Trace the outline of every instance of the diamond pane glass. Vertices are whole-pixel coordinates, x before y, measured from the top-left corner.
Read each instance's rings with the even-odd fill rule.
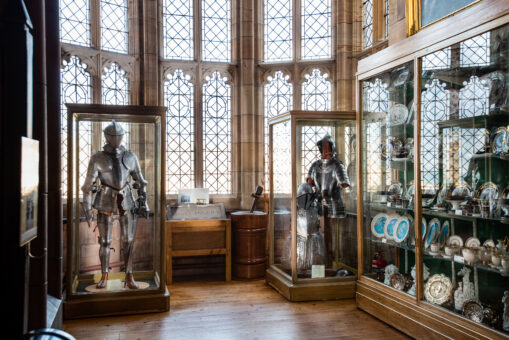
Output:
[[[273,125],[273,140],[274,144],[273,151],[273,178],[274,194],[291,194],[291,175],[291,136],[290,121],[286,121],[282,123]]]
[[[363,0],[363,22],[362,26],[363,36],[363,47],[366,48],[371,47],[373,40],[373,0]]]
[[[231,61],[231,0],[226,0],[222,1],[218,0],[203,0],[202,5],[202,48],[203,60],[208,61],[228,62]]]
[[[332,32],[331,23],[332,13],[331,0],[323,0],[319,1],[313,0],[302,0],[302,15],[301,19],[302,29],[302,59],[324,59],[331,58],[332,52]]]
[[[87,65],[83,63],[77,57],[72,56],[69,61],[63,60],[63,67],[61,70],[61,102],[62,124],[61,133],[62,147],[61,151],[62,157],[62,188],[63,196],[67,198],[67,110],[64,103],[92,103],[92,84],[90,74],[86,72]],[[90,146],[91,142],[91,126],[85,126],[84,130],[90,132],[81,136],[80,146],[87,160],[90,156],[91,150]],[[84,176],[86,173],[86,165],[84,171],[79,171]]]
[[[292,8],[292,0],[265,0],[264,5],[264,38],[264,61],[288,61],[292,60],[293,53],[292,34],[293,19]]]
[[[228,194],[232,192],[231,171],[231,86],[226,83],[226,78],[222,77],[219,72],[214,72],[211,77],[206,77],[207,82],[203,85],[203,139],[204,137],[203,150],[204,187],[209,188],[210,192],[214,194]]]
[[[451,47],[446,48],[438,51],[431,54],[427,55],[422,58],[422,70],[431,70],[446,69],[451,67]]]
[[[485,33],[467,40],[460,43],[460,64],[462,67],[477,66],[485,66],[490,64],[490,32]]]
[[[265,111],[265,174],[266,174],[265,178],[266,190],[268,189],[268,161],[269,157],[268,152],[268,125],[267,120],[280,114],[290,111],[293,106],[293,87],[289,80],[289,76],[285,75],[280,71],[276,71],[273,76],[268,76],[268,82],[264,87]]]
[[[163,56],[167,59],[192,60],[194,47],[193,40],[193,0],[163,0],[163,35],[164,45]]]
[[[490,89],[487,81],[476,76],[471,76],[468,82],[466,81],[463,82],[464,87],[459,92],[459,108],[460,118],[488,115],[489,113],[489,97]]]
[[[438,122],[448,120],[450,116],[449,108],[450,98],[450,91],[445,89],[446,84],[441,82],[437,79],[433,79],[430,84],[425,85],[426,90],[421,94],[421,111],[422,115],[421,128],[422,143],[421,144],[421,178],[423,187],[431,186],[437,188],[439,187],[439,151],[440,144],[439,135]]]
[[[302,84],[302,110],[331,110],[331,84],[326,73],[322,75],[319,69],[315,69],[309,74],[305,75],[305,80]]]
[[[166,131],[167,135],[166,156],[166,186],[167,194],[177,194],[179,188],[194,188],[195,174],[194,164],[195,160],[194,127],[194,88],[189,75],[184,74],[182,70],[177,70],[171,75],[169,75],[164,83],[164,103],[167,108],[167,126]]]
[[[101,49],[121,53],[128,53],[128,13],[127,0],[101,0]]]
[[[110,67],[106,67],[103,74],[102,79],[102,100],[103,104],[118,105],[128,105],[130,101],[129,98],[129,81],[124,70],[121,69],[117,63],[112,63]]]
[[[130,101],[129,88],[129,81],[124,70],[121,69],[117,63],[112,63],[109,67],[105,67],[102,77],[102,103],[112,105],[129,105]],[[128,149],[130,149],[130,133],[129,124],[120,122],[119,123],[126,133],[123,140],[123,145]],[[102,125],[103,130],[110,122],[104,122]],[[107,142],[102,134],[102,143],[104,144]]]
[[[320,70],[315,69],[309,74],[305,75],[306,80],[302,84],[302,110],[331,110],[331,84],[329,80],[327,80],[328,74],[321,74]],[[332,135],[332,131],[330,127],[318,126],[305,126],[306,131],[302,131],[302,173],[307,175],[307,170],[313,161],[321,157],[315,144],[319,139],[323,138],[326,133]]]
[[[86,46],[90,46],[90,15],[89,0],[60,0],[60,37],[62,42],[77,45]]]

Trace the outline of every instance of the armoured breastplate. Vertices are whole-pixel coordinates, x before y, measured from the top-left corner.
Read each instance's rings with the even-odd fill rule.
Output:
[[[102,185],[105,185],[117,190],[120,190],[124,188],[128,181],[128,177],[129,173],[128,169],[123,165],[122,158],[124,152],[120,152],[115,154],[106,152],[101,152],[100,157],[97,157],[98,165],[97,163],[97,168],[99,172],[99,177]]]

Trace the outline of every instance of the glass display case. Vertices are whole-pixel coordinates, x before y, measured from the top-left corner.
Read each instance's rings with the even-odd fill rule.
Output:
[[[359,76],[360,166],[361,170],[358,209],[363,218],[358,221],[359,236],[362,240],[359,256],[358,306],[413,336],[423,335],[418,331],[454,338],[464,337],[505,338],[509,336],[509,171],[509,23],[479,34],[467,36],[444,48],[427,48],[410,58],[406,56]],[[409,322],[401,325],[401,318]]]
[[[164,127],[165,107],[122,106],[67,104],[68,112],[67,167],[67,270],[66,274],[67,288],[64,317],[73,318],[106,315],[165,311],[169,310],[169,295],[165,282],[165,271],[164,234],[165,180],[162,174],[164,167]]]
[[[504,294],[509,294],[509,256],[507,252],[509,232],[508,216],[509,178],[509,140],[508,136],[509,118],[508,86],[509,74],[509,24],[499,28],[476,36],[422,57],[421,66],[421,106],[420,121],[421,147],[420,154],[421,186],[423,191],[432,190],[434,197],[422,202],[423,218],[428,227],[423,239],[423,267],[430,277],[424,276],[424,299],[428,302],[449,310],[473,321],[504,332],[509,336],[509,320],[504,320],[504,298],[506,306],[505,317],[509,318],[508,308],[509,300]]]
[[[362,82],[362,141],[363,211],[364,215],[363,236],[363,273],[367,276],[403,292],[415,295],[415,265],[414,198],[414,117],[415,113],[413,109],[414,83],[413,63],[407,63]]]
[[[356,194],[355,137],[355,112],[293,111],[273,118],[269,122],[269,177],[270,199],[269,209],[270,243],[270,264],[266,274],[267,282],[288,299],[294,301],[346,298],[354,296],[357,261],[356,210],[355,198]]]

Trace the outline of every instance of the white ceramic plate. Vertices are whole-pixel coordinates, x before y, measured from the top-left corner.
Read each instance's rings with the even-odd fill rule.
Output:
[[[385,232],[385,236],[387,240],[394,240],[397,225],[400,217],[397,215],[390,215],[387,221],[384,232]]]
[[[441,246],[441,248],[443,248],[449,236],[450,232],[450,225],[449,221],[445,221],[442,226],[440,232],[439,238],[439,242]]]
[[[395,104],[389,109],[389,113],[390,125],[392,126],[399,125],[405,123],[408,117],[408,109],[405,105],[401,104]]]
[[[430,244],[434,242],[435,242],[439,235],[440,231],[440,222],[437,218],[433,218],[428,224],[428,232],[424,242],[425,248],[429,248]]]
[[[394,240],[398,243],[400,243],[405,240],[409,233],[410,227],[410,220],[408,217],[404,216],[399,219],[399,220],[397,224],[396,231],[394,235]]]
[[[380,238],[384,237],[385,233],[385,226],[387,222],[388,216],[389,215],[382,213],[378,213],[373,219],[371,223],[371,229],[372,233],[375,237]]]
[[[425,239],[427,228],[427,223],[425,218],[423,216],[422,218],[422,240],[426,240]]]
[[[475,237],[469,237],[465,242],[465,246],[469,248],[476,248],[480,247],[481,244],[479,239]]]
[[[463,243],[464,245],[462,238],[458,235],[452,235],[447,239],[446,244],[449,246],[456,246],[463,247]]]
[[[483,246],[488,247],[495,247],[495,242],[491,239],[487,239],[483,244]]]

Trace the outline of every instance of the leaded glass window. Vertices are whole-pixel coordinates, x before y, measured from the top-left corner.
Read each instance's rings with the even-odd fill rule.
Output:
[[[194,123],[194,89],[193,85],[190,81],[190,76],[186,74],[181,70],[177,70],[172,74],[168,75],[167,79],[164,83],[164,105],[168,107],[167,114],[167,121],[166,168],[167,194],[176,194],[179,188],[194,188],[195,174],[194,164],[195,160]]]
[[[372,46],[373,40],[373,0],[364,0],[362,9],[363,17],[362,25],[363,39],[363,48],[367,48]]]
[[[427,55],[422,58],[422,70],[431,70],[446,69],[451,67],[451,48],[447,46],[447,48],[437,51],[431,54]]]
[[[121,53],[128,53],[128,11],[127,0],[101,0],[101,48],[105,50]]]
[[[265,0],[264,5],[264,38],[264,61],[290,61],[293,57],[293,46],[292,42],[293,28],[293,15],[292,0]]]
[[[193,34],[194,27],[193,16],[193,0],[163,0],[163,31],[164,49],[163,54],[164,58],[169,59],[192,60],[194,55],[193,54],[194,45]]]
[[[65,106],[66,103],[92,103],[92,82],[90,74],[87,71],[87,65],[83,63],[76,56],[71,56],[69,60],[62,60],[63,67],[61,71],[61,102],[62,124],[61,134],[62,142],[62,191],[65,198],[67,195],[67,110]],[[90,123],[83,123],[84,128],[83,135],[80,135],[80,144],[81,150],[85,156],[82,161],[88,163],[91,151],[91,132]],[[80,164],[80,167],[84,166],[84,169],[79,169],[82,176],[86,175],[86,165]]]
[[[460,67],[482,66],[486,66],[490,64],[490,32],[476,36],[470,39],[464,41],[460,43]]]
[[[326,73],[322,75],[319,69],[313,69],[310,74],[305,75],[305,80],[302,84],[302,110],[331,110],[331,84],[329,80],[327,80],[328,74]]]
[[[208,61],[227,62],[231,61],[231,0],[203,0],[202,5],[202,48],[203,60]]]
[[[387,39],[388,39],[389,35],[389,0],[385,0],[384,9],[384,21],[385,25],[384,38]]]
[[[90,46],[90,15],[89,0],[60,0],[60,33],[61,41],[66,43],[84,46]]]
[[[331,84],[326,73],[322,75],[319,69],[313,69],[310,74],[305,75],[306,80],[302,84],[302,110],[331,110]],[[307,175],[307,171],[314,160],[320,158],[319,152],[316,146],[316,142],[327,134],[332,135],[332,131],[331,127],[325,126],[304,126],[302,133],[302,172],[303,176]]]
[[[466,81],[463,82],[464,87],[459,92],[459,108],[460,118],[479,116],[489,114],[489,86],[485,80],[481,80],[478,76],[471,76],[468,82]]]
[[[211,76],[206,77],[206,82],[203,86],[203,157],[204,179],[204,187],[209,188],[212,193],[223,194],[228,194],[232,192],[231,173],[231,88],[224,77],[218,72],[214,72]]]
[[[369,83],[369,86],[367,88],[367,94],[366,98],[368,101],[368,105],[367,105],[369,112],[388,112],[389,97],[388,84],[383,83],[381,79],[377,78],[374,83]]]
[[[102,100],[103,104],[120,105],[128,105],[130,101],[129,98],[129,81],[124,70],[121,69],[117,63],[111,63],[110,67],[105,67],[104,72],[102,76]]]
[[[430,84],[425,84],[426,90],[422,92],[421,99],[421,110],[422,114],[421,129],[422,140],[421,145],[421,152],[422,168],[421,175],[423,186],[430,185],[437,188],[439,185],[439,152],[440,142],[439,137],[438,122],[448,120],[450,115],[449,109],[450,97],[450,91],[445,89],[446,84],[441,82],[437,79],[433,79]]]
[[[302,59],[318,59],[331,58],[332,52],[332,38],[331,19],[332,15],[331,0],[323,0],[319,1],[313,0],[302,0],[302,16],[301,20],[302,32]]]
[[[292,110],[293,104],[293,88],[292,83],[289,82],[289,76],[284,75],[282,71],[276,71],[273,76],[268,77],[268,82],[264,87],[265,111],[265,161],[265,174],[268,175],[268,161],[269,157],[268,152],[268,127],[267,120],[278,115]],[[266,184],[268,184],[268,179],[266,175]]]

